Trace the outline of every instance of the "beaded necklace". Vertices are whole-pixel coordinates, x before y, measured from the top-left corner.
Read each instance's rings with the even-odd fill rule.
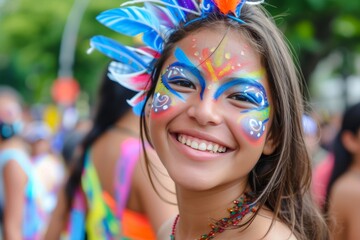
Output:
[[[209,224],[211,230],[208,234],[204,234],[197,240],[209,240],[215,238],[215,235],[223,232],[228,229],[232,227],[236,227],[239,223],[244,217],[246,215],[251,212],[253,213],[257,211],[256,204],[254,201],[256,198],[254,194],[250,192],[251,193],[245,193],[240,197],[233,201],[234,206],[228,210],[230,214],[230,216],[221,219],[214,223]],[[180,217],[178,214],[175,219],[172,227],[172,231],[170,236],[170,240],[175,240],[175,233],[177,224]]]

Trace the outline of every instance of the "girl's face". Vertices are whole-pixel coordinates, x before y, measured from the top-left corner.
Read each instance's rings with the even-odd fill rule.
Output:
[[[155,148],[158,154],[173,180],[178,184],[190,189],[203,190],[237,182],[246,184],[248,174],[257,162],[262,153],[270,154],[272,150],[271,141],[267,141],[268,126],[270,126],[270,102],[269,89],[265,70],[261,63],[260,57],[240,34],[231,30],[221,29],[221,31],[204,29],[188,36],[179,42],[165,63],[154,94],[149,119],[150,135]]]

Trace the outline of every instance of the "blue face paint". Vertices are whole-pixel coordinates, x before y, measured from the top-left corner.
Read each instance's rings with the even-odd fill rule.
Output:
[[[268,100],[267,102],[266,92],[263,86],[259,82],[254,79],[250,78],[236,78],[221,85],[217,90],[214,95],[214,99],[217,100],[222,94],[230,89],[234,88],[235,89],[240,88],[238,92],[234,95],[234,99],[241,101],[247,102],[255,106],[253,107],[262,109],[268,106]],[[244,110],[247,111],[249,110]]]
[[[191,61],[186,55],[183,50],[179,49],[181,48],[176,48],[175,51],[175,56],[179,62],[178,64],[184,68],[189,70],[198,80],[201,88],[200,97],[202,100],[205,89],[206,82],[205,80],[198,69],[196,65],[194,65]]]
[[[201,75],[198,69],[194,67],[185,65],[185,64],[177,62],[175,62],[168,67],[166,71],[161,77],[162,82],[165,87],[169,90],[169,92],[173,94],[179,98],[183,101],[185,101],[185,99],[178,91],[174,90],[171,86],[171,84],[186,85],[191,86],[189,85],[200,86],[200,98],[202,99],[206,85],[205,80]]]

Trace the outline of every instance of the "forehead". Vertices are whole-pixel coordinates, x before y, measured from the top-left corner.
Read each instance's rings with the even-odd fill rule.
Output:
[[[208,77],[215,78],[213,77],[219,78],[236,73],[237,76],[243,71],[247,73],[258,71],[262,66],[260,56],[243,35],[233,29],[225,27],[218,27],[215,29],[201,29],[198,31],[190,34],[179,42],[176,47],[182,51],[191,64],[199,70]],[[185,61],[174,54],[168,59],[168,63],[175,62],[181,62]]]

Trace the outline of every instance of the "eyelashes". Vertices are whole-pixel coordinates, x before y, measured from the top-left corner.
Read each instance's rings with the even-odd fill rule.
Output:
[[[196,90],[196,87],[194,83],[193,82],[186,79],[182,77],[175,77],[171,79],[168,79],[167,81],[169,84],[170,85],[174,87],[185,88],[192,89]]]
[[[264,96],[261,92],[255,90],[254,92],[245,91],[230,94],[227,98],[229,98],[232,103],[236,106],[241,107],[239,108],[253,109],[258,108],[256,109],[267,107],[268,105],[266,100]]]
[[[259,105],[259,104],[255,98],[253,96],[246,93],[233,93],[235,94],[231,94],[228,98],[234,100],[242,102],[251,103],[249,104]]]

